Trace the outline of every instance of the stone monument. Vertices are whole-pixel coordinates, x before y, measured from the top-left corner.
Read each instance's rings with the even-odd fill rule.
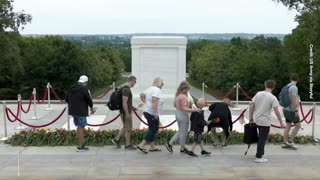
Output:
[[[152,85],[153,80],[157,77],[161,77],[164,81],[164,86],[162,90],[162,94],[166,97],[174,97],[174,94],[180,82],[186,79],[186,49],[187,39],[184,37],[158,36],[135,36],[131,38],[132,56],[132,75],[135,75],[137,78],[137,83],[133,90],[133,94],[135,95],[139,94],[145,90]]]

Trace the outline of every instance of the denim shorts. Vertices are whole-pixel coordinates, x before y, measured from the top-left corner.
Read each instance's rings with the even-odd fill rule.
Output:
[[[202,133],[194,133],[194,143],[196,144],[200,144],[203,139],[203,137]]]
[[[84,116],[73,116],[75,126],[81,127],[85,127],[87,124],[87,118]]]

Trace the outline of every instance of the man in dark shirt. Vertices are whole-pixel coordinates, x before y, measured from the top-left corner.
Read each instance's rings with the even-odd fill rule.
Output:
[[[133,108],[132,99],[132,93],[130,89],[131,88],[136,84],[136,78],[135,76],[131,76],[128,78],[128,82],[126,86],[122,87],[122,108],[120,109],[120,113],[123,124],[123,128],[121,128],[118,134],[112,141],[117,147],[117,148],[121,148],[120,143],[120,139],[122,135],[124,135],[125,141],[125,149],[130,150],[135,150],[136,148],[130,143],[131,139],[132,125],[132,111],[138,109],[134,107]]]
[[[84,75],[81,75],[79,79],[77,85],[72,86],[68,92],[66,97],[66,101],[68,104],[69,114],[73,117],[75,126],[77,126],[77,133],[78,145],[77,150],[78,152],[90,149],[87,147],[85,147],[84,140],[84,129],[87,124],[87,118],[85,117],[89,116],[88,111],[88,107],[90,107],[91,113],[92,114],[95,112],[92,101],[91,96],[87,87],[88,77]]]

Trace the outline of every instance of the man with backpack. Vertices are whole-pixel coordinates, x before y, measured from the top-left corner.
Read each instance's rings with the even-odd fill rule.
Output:
[[[280,93],[279,97],[280,101],[282,97],[283,101],[283,112],[286,122],[286,127],[284,131],[284,141],[282,147],[285,148],[290,148],[295,149],[299,148],[293,143],[294,139],[298,132],[301,127],[301,125],[299,115],[299,102],[298,89],[296,85],[299,79],[299,75],[295,73],[292,73],[290,77],[291,82],[283,88],[282,93],[283,94]],[[288,140],[290,130],[292,125],[293,123],[295,126],[292,131],[289,139]]]
[[[112,143],[118,147],[116,148],[121,148],[120,142],[120,138],[124,135],[125,141],[125,149],[128,150],[135,150],[136,148],[130,143],[131,139],[132,125],[132,111],[134,111],[138,108],[133,107],[132,98],[132,93],[130,89],[131,88],[136,84],[136,77],[131,75],[128,79],[127,85],[121,87],[122,106],[121,108],[120,106],[120,113],[121,119],[123,123],[123,127],[120,130],[117,136],[113,139],[112,138]]]
[[[263,157],[265,144],[267,140],[269,132],[270,132],[271,120],[272,119],[271,110],[273,109],[280,123],[281,127],[283,127],[284,126],[282,121],[280,111],[279,113],[278,107],[280,106],[278,101],[276,97],[272,94],[272,90],[274,89],[276,83],[272,80],[267,80],[265,83],[265,90],[257,93],[252,100],[252,110],[250,114],[250,123],[251,123],[255,122],[258,128],[259,134],[259,138],[257,146],[257,150],[255,162],[260,163],[264,163],[269,161],[267,159]]]

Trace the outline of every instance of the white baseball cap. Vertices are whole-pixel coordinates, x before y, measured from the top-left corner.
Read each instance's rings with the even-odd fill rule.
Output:
[[[82,75],[82,77],[81,75],[78,81],[79,83],[83,83],[88,82],[88,77],[86,75]]]

